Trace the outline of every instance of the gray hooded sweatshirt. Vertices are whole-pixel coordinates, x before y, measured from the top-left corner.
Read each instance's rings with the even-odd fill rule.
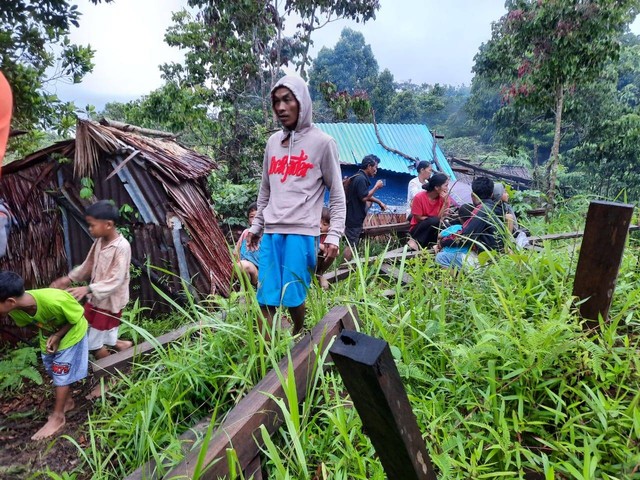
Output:
[[[307,86],[300,77],[286,76],[277,82],[271,92],[283,86],[291,91],[299,103],[299,115],[295,130],[291,131],[285,129],[272,135],[268,140],[265,151],[262,178],[257,203],[257,213],[249,232],[260,236],[263,232],[268,233],[293,234],[316,236],[320,236],[320,221],[326,188],[330,189],[329,204],[331,215],[330,229],[324,242],[337,245],[344,230],[346,211],[346,206],[336,143],[334,139],[312,125],[312,103]],[[286,147],[282,144],[288,137],[290,141]]]

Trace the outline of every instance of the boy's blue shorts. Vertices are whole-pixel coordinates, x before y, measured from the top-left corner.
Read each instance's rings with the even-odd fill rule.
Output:
[[[264,234],[260,244],[260,249],[257,298],[259,304],[263,306],[275,306],[296,307],[304,303],[311,280],[312,273],[315,269],[316,263],[317,237],[305,235],[289,234]]]
[[[42,353],[43,362],[47,372],[52,378],[54,386],[64,386],[69,385],[86,377],[88,372],[88,342],[86,333],[81,341],[70,347],[51,354]]]

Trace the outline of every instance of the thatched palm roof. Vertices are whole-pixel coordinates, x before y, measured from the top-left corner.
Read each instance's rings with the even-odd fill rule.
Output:
[[[128,204],[134,208],[136,215],[129,225],[132,236],[132,251],[139,265],[151,264],[173,272],[177,276],[162,285],[174,291],[181,290],[180,276],[188,281],[192,280],[196,290],[204,294],[216,292],[225,295],[229,293],[232,263],[226,241],[213,212],[206,186],[206,177],[217,165],[213,160],[178,144],[170,133],[152,132],[153,136],[136,127],[80,120],[77,125],[76,139],[59,142],[4,167],[0,181],[0,195],[13,205],[19,226],[12,232],[9,255],[0,260],[0,268],[7,268],[21,273],[30,287],[43,286],[82,260],[91,242],[84,224],[84,208],[97,199],[113,199],[118,207]],[[93,179],[95,198],[83,199],[80,194],[81,180],[84,176]],[[138,293],[153,303],[156,293],[147,282]],[[176,217],[182,226],[176,233]]]

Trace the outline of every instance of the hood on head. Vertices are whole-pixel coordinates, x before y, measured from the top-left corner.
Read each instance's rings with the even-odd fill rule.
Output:
[[[286,87],[293,93],[299,104],[299,113],[295,131],[299,132],[310,127],[312,122],[312,103],[307,85],[301,77],[291,75],[287,75],[280,79],[271,90],[271,96],[279,87]]]

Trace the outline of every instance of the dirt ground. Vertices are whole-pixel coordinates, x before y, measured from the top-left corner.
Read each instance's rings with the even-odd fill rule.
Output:
[[[67,413],[66,425],[59,435],[52,440],[33,441],[29,438],[44,424],[53,405],[53,389],[50,379],[44,374],[44,383],[39,386],[33,383],[23,386],[19,394],[0,396],[0,480],[23,480],[38,478],[49,479],[48,475],[39,475],[38,472],[45,472],[48,468],[55,473],[72,472],[77,473],[77,480],[90,478],[90,473],[78,471],[81,460],[81,455],[76,446],[60,436],[67,435],[75,439],[81,446],[86,447],[87,442],[85,425],[88,413],[92,407],[92,403],[84,398],[90,392],[90,382],[86,380],[75,385],[72,391],[77,408]]]

